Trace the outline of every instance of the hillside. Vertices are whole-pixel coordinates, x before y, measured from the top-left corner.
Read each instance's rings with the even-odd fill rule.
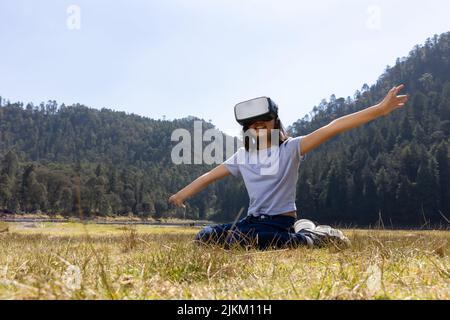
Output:
[[[247,207],[248,197],[242,182],[237,179],[228,178],[210,187],[194,198],[189,200],[186,212],[168,206],[166,201],[168,196],[212,167],[207,165],[174,165],[169,156],[175,143],[170,140],[173,129],[181,128],[193,131],[193,117],[171,121],[156,120],[106,109],[98,110],[79,105],[65,106],[52,101],[36,106],[19,102],[12,103],[0,98],[0,210],[7,212],[43,212],[71,215],[108,215],[169,216],[203,219],[232,220],[241,207]],[[289,129],[293,136],[307,134],[343,115],[360,110],[378,102],[393,85],[404,83],[411,98],[405,109],[334,138],[309,154],[306,161],[302,163],[297,191],[297,204],[300,215],[323,223],[398,226],[448,225],[444,217],[450,216],[450,32],[427,40],[425,44],[414,48],[406,58],[398,59],[395,66],[387,68],[376,84],[363,86],[353,97],[339,98],[333,95],[312,109],[310,114],[294,123]],[[213,128],[213,124],[203,121],[204,128]]]
[[[410,96],[407,106],[401,110],[334,138],[312,152],[302,166],[297,192],[297,201],[300,212],[305,216],[322,221],[355,224],[380,223],[387,227],[391,225],[405,225],[422,226],[430,224],[448,224],[443,216],[450,217],[450,158],[449,154],[450,138],[450,32],[427,40],[424,45],[415,47],[407,58],[397,59],[396,65],[388,68],[373,86],[364,85],[352,98],[337,98],[333,95],[314,108],[310,114],[292,125],[291,130],[294,135],[303,135],[311,132],[340,116],[361,110],[380,101],[388,90],[397,84],[404,83]]]
[[[6,212],[47,212],[51,214],[76,215],[124,215],[133,214],[145,217],[173,216],[183,218],[203,219],[212,215],[219,216],[228,209],[233,210],[233,205],[224,205],[223,198],[215,195],[225,190],[243,190],[240,182],[228,181],[212,186],[190,201],[186,212],[167,206],[167,197],[212,167],[207,165],[174,165],[171,160],[171,149],[177,142],[171,142],[171,134],[175,129],[182,128],[192,132],[197,118],[191,117],[170,121],[155,120],[106,109],[98,110],[79,105],[70,106],[60,105],[53,101],[37,106],[6,102],[0,108],[0,152],[2,161],[0,165],[0,209]],[[203,130],[214,128],[213,124],[203,121]]]

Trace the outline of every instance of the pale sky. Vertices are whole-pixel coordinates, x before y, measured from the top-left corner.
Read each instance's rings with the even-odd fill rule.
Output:
[[[245,0],[163,0],[159,1],[117,0],[113,1],[99,0],[72,1],[54,0],[16,0],[0,2],[0,95],[12,101],[32,102],[38,105],[41,101],[54,100],[60,103],[70,104],[78,102],[97,109],[104,107],[153,118],[175,119],[193,115],[213,122],[220,129],[230,134],[237,134],[240,128],[234,121],[233,106],[238,102],[260,96],[270,96],[280,106],[280,117],[285,125],[289,125],[306,114],[323,99],[334,93],[338,97],[352,96],[364,83],[373,84],[389,64],[393,65],[397,57],[407,56],[414,45],[424,43],[427,37],[450,31],[450,1],[440,0],[421,1],[413,0],[382,1],[352,0],[293,1]],[[76,11],[67,10],[73,4]]]

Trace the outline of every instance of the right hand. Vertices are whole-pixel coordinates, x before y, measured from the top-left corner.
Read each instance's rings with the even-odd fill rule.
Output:
[[[184,202],[184,199],[183,199],[177,194],[173,195],[168,199],[168,202],[177,206],[177,207],[181,207],[186,208],[186,207],[183,202]]]

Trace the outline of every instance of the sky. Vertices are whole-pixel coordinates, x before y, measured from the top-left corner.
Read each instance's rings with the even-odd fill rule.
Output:
[[[80,103],[97,109],[108,108],[158,119],[175,119],[192,115],[213,122],[220,130],[236,136],[240,129],[234,118],[233,108],[238,102],[261,96],[269,96],[279,105],[281,121],[287,126],[309,113],[316,104],[334,94],[339,97],[351,96],[366,83],[373,85],[388,65],[394,65],[396,58],[406,56],[415,45],[424,43],[428,37],[450,31],[450,2],[445,0],[418,1],[414,0],[320,0],[312,1],[276,0],[162,0],[158,1],[132,0],[52,0],[19,0],[11,1],[1,0],[0,8],[0,96],[13,101],[40,103],[51,100],[67,104]]]

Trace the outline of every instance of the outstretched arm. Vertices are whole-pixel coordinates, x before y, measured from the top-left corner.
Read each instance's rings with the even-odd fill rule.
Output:
[[[171,203],[179,207],[185,207],[184,202],[185,200],[206,188],[210,184],[220,179],[230,175],[230,173],[223,164],[222,164],[203,175],[198,178],[181,190],[174,195],[173,195],[167,200]]]
[[[325,126],[307,135],[300,140],[301,145],[300,147],[302,155],[303,155],[311,151],[329,139],[338,134],[360,126],[377,118],[386,115],[399,108],[404,106],[408,99],[408,95],[396,95],[404,88],[404,84],[399,86],[392,88],[382,102],[376,105],[363,110],[337,119]]]

